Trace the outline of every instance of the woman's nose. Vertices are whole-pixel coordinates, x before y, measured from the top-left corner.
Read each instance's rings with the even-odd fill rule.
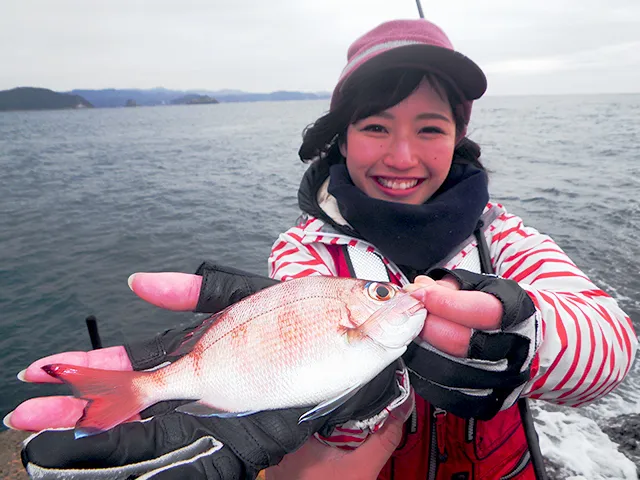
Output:
[[[409,139],[405,138],[398,138],[391,144],[389,149],[383,160],[383,161],[386,166],[400,170],[405,170],[413,167],[419,162],[415,151]]]

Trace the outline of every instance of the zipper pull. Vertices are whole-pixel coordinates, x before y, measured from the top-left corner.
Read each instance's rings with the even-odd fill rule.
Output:
[[[410,434],[414,434],[417,433],[418,429],[418,416],[417,409],[414,405],[414,407],[410,416],[409,420],[408,429]]]
[[[447,412],[444,410],[436,407],[434,410],[433,415],[436,425],[436,433],[437,443],[439,455],[439,462],[444,462],[447,460],[446,445],[446,430],[445,426]]]

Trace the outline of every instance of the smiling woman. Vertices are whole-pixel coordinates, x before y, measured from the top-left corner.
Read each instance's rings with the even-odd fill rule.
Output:
[[[400,445],[380,471],[377,479],[544,478],[531,430],[525,404],[517,399],[530,397],[576,407],[614,388],[627,371],[637,346],[631,322],[610,297],[595,286],[549,237],[523,225],[523,221],[489,200],[487,173],[480,161],[480,147],[465,136],[473,101],[483,96],[487,84],[483,73],[473,61],[456,51],[440,28],[423,20],[401,20],[384,23],[363,35],[349,49],[347,63],[333,93],[329,112],[307,128],[299,154],[302,161],[311,162],[297,193],[303,216],[275,242],[269,261],[270,275],[282,281],[312,275],[353,276],[375,280],[387,279],[403,286],[429,276],[435,285],[423,298],[428,313],[425,328],[405,358],[416,394],[416,411]],[[337,472],[336,467],[298,452],[289,455],[271,478],[299,478],[300,472]],[[343,430],[319,437],[328,444],[342,448],[355,448],[380,427],[380,423],[348,423]],[[473,307],[476,300],[498,299],[500,313],[493,317]],[[615,359],[606,375],[588,358],[604,358],[612,353]],[[341,464],[345,474],[359,465],[356,459]]]
[[[348,171],[355,185],[370,197],[415,205],[422,204],[438,190],[447,176],[451,166],[456,138],[456,130],[451,106],[441,92],[442,88],[422,80],[412,94],[395,106],[349,125],[345,138],[339,145],[341,154],[345,157]]]
[[[471,163],[480,170],[484,169],[479,160],[479,146],[465,136],[471,108],[456,86],[442,77],[422,69],[410,68],[406,69],[387,69],[384,76],[366,77],[354,75],[341,94],[332,99],[332,110],[306,129],[299,157],[308,162],[323,156],[326,162],[333,163],[340,158],[344,158],[350,178],[358,188],[372,198],[416,205],[422,204],[441,188],[450,170],[452,162],[459,164]],[[337,134],[337,141],[332,141]]]

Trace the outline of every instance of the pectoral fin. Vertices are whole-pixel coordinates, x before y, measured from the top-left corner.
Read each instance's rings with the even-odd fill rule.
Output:
[[[359,384],[353,386],[336,397],[321,403],[312,409],[306,412],[299,418],[298,423],[300,423],[316,419],[326,415],[330,413],[345,403],[357,393],[362,388],[363,384]]]
[[[202,321],[202,323],[193,329],[186,333],[182,341],[174,351],[168,352],[169,356],[178,357],[182,356],[190,352],[197,343],[215,322],[221,317],[225,310],[223,310],[214,314]]]
[[[198,401],[182,405],[176,408],[176,411],[198,417],[210,417],[214,416],[223,418],[227,418],[244,416],[256,413],[255,411],[241,412],[234,412],[224,411],[200,401]]]

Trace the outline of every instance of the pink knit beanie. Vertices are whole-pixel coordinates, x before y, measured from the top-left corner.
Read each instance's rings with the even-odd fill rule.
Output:
[[[481,97],[487,89],[486,77],[479,66],[463,54],[456,52],[447,36],[437,25],[423,19],[396,20],[383,23],[359,38],[350,46],[347,56],[347,64],[342,72],[332,95],[331,109],[333,109],[345,86],[357,71],[359,75],[375,74],[382,70],[397,67],[420,68],[438,75],[450,84],[458,93],[463,101],[461,106],[466,129],[471,113],[472,101]]]

